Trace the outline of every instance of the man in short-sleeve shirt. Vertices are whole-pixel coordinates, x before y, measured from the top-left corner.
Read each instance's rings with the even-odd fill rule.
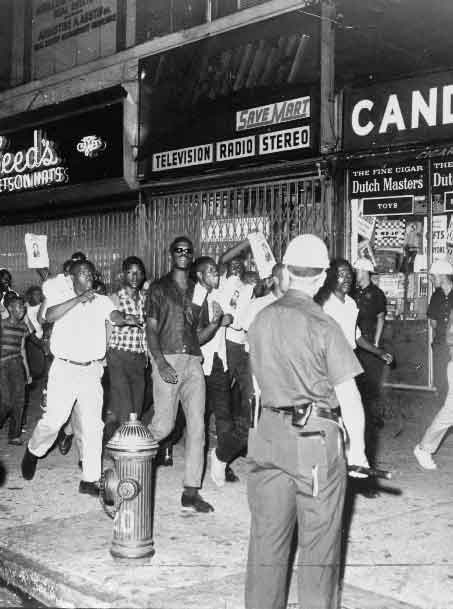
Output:
[[[172,268],[169,273],[153,283],[149,290],[145,311],[147,340],[152,359],[154,413],[149,429],[156,440],[161,441],[168,437],[174,428],[179,401],[183,409],[187,422],[185,450],[184,488],[181,499],[182,509],[205,513],[214,511],[212,505],[203,499],[199,492],[201,486],[204,462],[205,426],[205,384],[200,345],[211,338],[217,330],[220,318],[213,319],[201,330],[201,316],[207,290],[195,291],[195,283],[190,279],[189,274],[193,258],[193,244],[187,236],[176,237],[170,245]]]
[[[325,244],[314,235],[302,235],[289,244],[284,260],[291,288],[278,300],[259,313],[249,330],[249,336],[252,370],[261,391],[262,414],[256,430],[252,430],[249,440],[249,456],[251,463],[248,485],[248,497],[252,518],[246,584],[246,609],[279,609],[285,606],[292,537],[297,522],[299,526],[299,602],[301,607],[313,609],[336,609],[338,601],[342,511],[346,486],[346,467],[342,435],[337,412],[340,405],[350,438],[349,463],[367,466],[364,450],[364,421],[362,404],[353,378],[362,370],[339,325],[313,301],[313,296],[322,284],[329,261]],[[294,408],[312,404],[311,413],[306,423],[293,421]]]
[[[95,496],[99,494],[98,482],[101,472],[102,435],[103,427],[102,416],[103,392],[101,381],[103,370],[102,362],[106,352],[106,319],[117,325],[136,324],[137,320],[131,315],[122,316],[108,297],[96,294],[93,289],[94,267],[88,260],[73,263],[70,272],[73,284],[73,292],[70,298],[55,292],[47,301],[46,320],[54,324],[49,347],[54,357],[49,372],[47,390],[47,408],[36,426],[30,439],[22,463],[22,475],[28,480],[34,477],[37,459],[45,455],[54,442],[61,427],[69,417],[76,402],[80,427],[83,459],[82,480],[79,487],[79,492]]]

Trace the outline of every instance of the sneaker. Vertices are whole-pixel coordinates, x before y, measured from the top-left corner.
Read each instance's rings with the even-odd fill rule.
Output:
[[[97,497],[99,496],[100,489],[99,484],[98,482],[92,482],[81,480],[79,486],[79,493],[84,494],[86,494]]]
[[[214,510],[213,506],[204,500],[198,492],[194,495],[183,492],[181,499],[182,507],[183,510],[199,512],[200,513],[206,513],[213,512]]]
[[[27,445],[22,461],[21,466],[22,475],[25,480],[32,480],[35,474],[38,458],[34,454],[30,452]]]
[[[437,469],[437,465],[433,459],[431,453],[425,450],[418,443],[414,449],[414,455],[416,458],[418,463],[423,469],[432,470]]]
[[[211,459],[210,476],[214,483],[219,487],[223,487],[225,484],[225,475],[226,463],[219,460],[216,454],[216,450],[214,447],[211,452]]]

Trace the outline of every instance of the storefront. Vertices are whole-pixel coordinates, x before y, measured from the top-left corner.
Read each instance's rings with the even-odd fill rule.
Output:
[[[379,84],[349,92],[346,97],[344,119],[344,145],[350,233],[349,255],[353,261],[362,254],[372,259],[376,273],[372,278],[386,294],[388,306],[384,336],[385,345],[395,353],[397,366],[389,374],[388,383],[396,387],[433,389],[433,379],[430,326],[427,317],[427,309],[432,290],[427,271],[433,261],[446,258],[453,260],[453,73],[438,73],[427,76]]]
[[[147,208],[149,242],[154,245],[150,255],[154,275],[164,272],[168,266],[167,246],[173,237],[181,233],[189,234],[195,240],[197,252],[217,257],[230,246],[246,238],[249,231],[263,231],[279,260],[289,239],[303,231],[315,232],[331,243],[333,233],[332,182],[321,166],[319,148],[319,20],[309,20],[300,13],[291,13],[142,59],[139,64],[140,86],[139,157],[138,170]]]
[[[131,191],[124,177],[123,138],[123,99],[125,92],[120,86],[78,98],[54,107],[26,113],[3,120],[0,125],[0,264],[12,272],[17,289],[22,290],[37,280],[36,273],[27,268],[24,240],[26,233],[47,235],[51,272],[58,273],[63,262],[76,250],[84,250],[96,265],[110,285],[124,255],[134,253],[137,236],[135,212],[138,196]]]

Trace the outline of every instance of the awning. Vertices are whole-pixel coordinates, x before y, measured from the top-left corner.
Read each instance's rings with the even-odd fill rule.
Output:
[[[74,115],[80,114],[97,108],[101,108],[112,104],[121,101],[127,94],[126,90],[120,85],[116,85],[99,91],[81,96],[62,102],[50,105],[34,110],[23,112],[6,118],[0,119],[0,133],[4,134],[38,126]]]

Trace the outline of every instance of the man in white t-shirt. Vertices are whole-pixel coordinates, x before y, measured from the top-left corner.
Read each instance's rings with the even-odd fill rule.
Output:
[[[138,322],[133,315],[122,315],[107,296],[99,295],[92,289],[95,270],[92,262],[81,261],[73,263],[70,271],[73,287],[71,298],[56,295],[47,299],[46,320],[54,325],[51,337],[50,346],[54,359],[49,372],[47,395],[47,408],[35,428],[27,446],[22,462],[22,476],[29,481],[34,477],[38,458],[43,457],[53,444],[61,427],[69,417],[76,401],[80,423],[83,458],[82,478],[78,492],[95,496],[99,495],[99,480],[101,472],[102,435],[103,428],[102,415],[103,393],[101,382],[103,371],[102,361],[106,351],[106,320],[118,325],[134,325]]]
[[[200,341],[204,360],[203,367],[206,383],[206,413],[214,413],[215,419],[217,439],[217,446],[211,450],[211,460],[210,477],[218,487],[222,487],[226,481],[236,481],[237,477],[228,465],[247,447],[248,428],[243,425],[238,425],[233,409],[227,358],[225,332],[234,319],[230,312],[228,314],[230,294],[225,301],[225,293],[218,289],[219,277],[217,266],[212,258],[206,257],[200,257],[195,263],[196,274],[198,283],[207,290],[208,321],[212,323],[214,319],[219,319],[215,332],[207,342]],[[218,307],[223,311],[223,315],[219,315]]]

